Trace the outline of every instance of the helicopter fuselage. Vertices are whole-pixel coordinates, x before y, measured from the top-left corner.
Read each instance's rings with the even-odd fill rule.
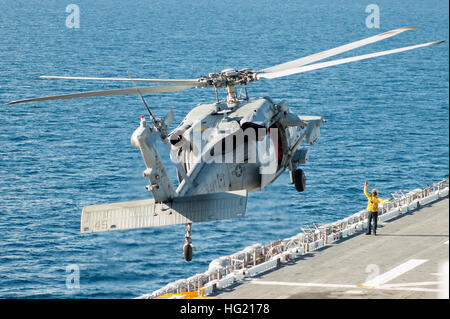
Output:
[[[274,181],[287,167],[291,171],[307,161],[308,150],[299,148],[301,142],[304,138],[311,146],[316,142],[320,134],[320,126],[324,121],[322,117],[300,117],[290,112],[286,101],[277,104],[267,97],[254,99],[244,100],[231,104],[226,102],[210,104],[201,104],[191,110],[178,127],[169,134],[172,161],[179,163],[185,174],[178,173],[179,186],[176,191],[177,196],[194,195],[232,191],[244,189],[248,191],[261,190]]]

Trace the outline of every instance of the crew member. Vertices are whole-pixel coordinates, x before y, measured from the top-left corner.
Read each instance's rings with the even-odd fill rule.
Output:
[[[371,224],[373,219],[373,234],[376,235],[377,226],[378,212],[378,204],[381,203],[381,204],[389,201],[393,199],[392,197],[386,200],[384,200],[378,197],[378,191],[375,189],[372,190],[370,195],[367,191],[367,186],[368,182],[366,181],[365,180],[364,189],[364,193],[368,200],[367,207],[368,208],[366,208],[369,213],[368,224],[368,230],[366,234],[366,235],[370,235],[371,233]]]

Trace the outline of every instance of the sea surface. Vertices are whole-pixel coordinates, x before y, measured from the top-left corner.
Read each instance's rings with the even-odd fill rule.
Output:
[[[0,0],[0,103],[27,97],[132,87],[127,83],[40,79],[40,75],[127,77],[127,70],[135,77],[162,78],[194,78],[227,68],[261,69],[403,26],[421,26],[397,36],[338,56],[345,57],[438,40],[447,41],[439,45],[272,80],[263,80],[248,86],[251,97],[270,96],[275,102],[286,99],[294,112],[304,115],[322,115],[327,121],[322,127],[320,140],[311,150],[309,161],[303,168],[307,177],[307,189],[297,194],[287,172],[262,191],[250,193],[245,218],[193,225],[194,259],[189,264],[183,257],[184,225],[85,235],[80,235],[80,215],[84,205],[150,198],[152,194],[145,190],[146,180],[141,175],[144,165],[139,151],[130,144],[130,137],[146,110],[137,96],[104,97],[0,106],[0,298],[132,298],[155,290],[170,282],[204,272],[213,259],[236,252],[253,243],[266,243],[298,234],[306,224],[332,222],[365,208],[364,179],[386,199],[393,191],[421,187],[449,176],[449,2],[444,0],[386,1],[315,0],[291,1],[195,1],[155,0],[149,1],[73,0],[80,10],[79,28],[67,28],[66,21],[72,12],[65,12],[70,1],[44,0]],[[186,91],[145,96],[154,114],[161,118],[173,107],[176,116],[170,128],[174,128],[194,105],[215,101],[214,90],[193,89]],[[368,28],[366,6],[371,3],[379,5],[380,28]],[[162,157],[169,167],[168,155]],[[168,172],[175,176],[172,166]]]

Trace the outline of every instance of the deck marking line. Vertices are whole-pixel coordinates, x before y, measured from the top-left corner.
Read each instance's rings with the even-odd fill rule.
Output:
[[[357,285],[356,288],[363,289],[374,289],[378,287],[373,286],[361,285]]]
[[[266,285],[282,285],[289,286],[310,287],[320,287],[339,288],[356,288],[356,285],[340,284],[317,283],[305,283],[291,282],[269,281],[254,280],[250,281],[251,284]]]
[[[394,279],[409,271],[422,264],[428,261],[427,259],[411,259],[406,262],[368,281],[362,284],[362,286],[375,286],[377,287]]]
[[[388,290],[403,291],[407,291],[426,292],[436,292],[438,293],[442,291],[441,289],[422,288],[411,287],[401,288],[388,288],[390,287],[385,288],[382,286],[377,288],[377,289],[384,290]]]
[[[251,280],[247,281],[251,284],[262,285],[282,285],[287,286],[308,287],[331,288],[353,288],[362,289],[385,290],[407,291],[426,292],[437,292],[442,291],[439,289],[422,288],[414,287],[398,287],[396,286],[392,287],[387,285],[385,286],[372,286],[354,285],[338,284],[316,283],[304,283],[290,282],[268,281],[264,281],[254,279],[256,280]],[[357,294],[358,291],[352,290],[345,292],[348,293]]]
[[[438,285],[445,282],[441,281],[433,281],[431,282],[424,282],[406,283],[392,284],[388,284],[381,286],[384,288],[393,288],[397,287],[420,286]]]

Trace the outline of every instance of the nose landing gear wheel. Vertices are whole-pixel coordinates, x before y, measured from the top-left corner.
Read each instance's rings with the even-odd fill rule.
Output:
[[[191,225],[193,224],[185,224],[186,231],[185,238],[185,243],[183,247],[183,254],[186,261],[191,261],[193,256],[193,245],[191,241]]]

